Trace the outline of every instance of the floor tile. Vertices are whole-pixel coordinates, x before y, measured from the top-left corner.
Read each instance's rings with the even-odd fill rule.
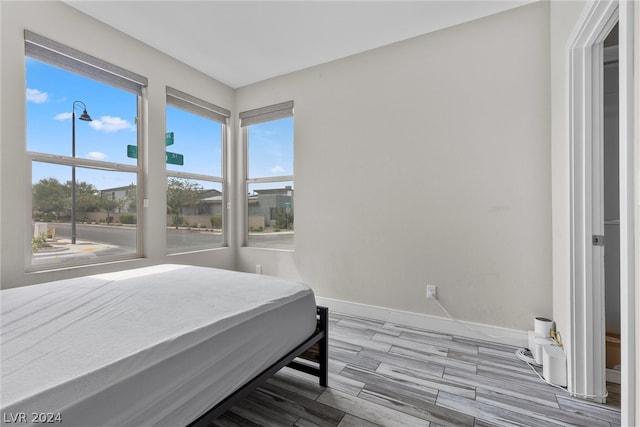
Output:
[[[516,347],[488,341],[455,336],[392,323],[330,313],[329,332],[329,388],[319,387],[317,378],[285,367],[251,394],[247,399],[230,410],[212,424],[219,427],[289,426],[308,427],[451,426],[487,427],[492,426],[569,426],[601,427],[620,426],[619,387],[611,386],[611,406],[572,397],[564,390],[553,387],[540,380],[527,364],[515,356]]]

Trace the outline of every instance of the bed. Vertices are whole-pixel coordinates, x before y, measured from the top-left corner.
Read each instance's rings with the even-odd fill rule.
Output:
[[[316,306],[313,291],[304,284],[272,277],[203,267],[179,265],[159,265],[115,273],[88,276],[1,291],[1,407],[3,423],[35,424],[52,423],[67,426],[204,426],[217,417],[280,368],[287,365],[319,377],[320,385],[327,386],[327,310]]]

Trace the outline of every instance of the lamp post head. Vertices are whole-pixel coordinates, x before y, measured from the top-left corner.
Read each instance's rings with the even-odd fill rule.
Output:
[[[86,109],[86,105],[81,101],[74,101],[72,111],[75,117],[75,112],[76,104],[78,104],[82,106],[83,110],[83,112],[79,118],[79,120],[86,121],[92,121],[91,117],[88,114]]]
[[[88,121],[92,121],[92,119],[88,114],[86,110],[87,109],[85,109],[79,118],[79,120]]]

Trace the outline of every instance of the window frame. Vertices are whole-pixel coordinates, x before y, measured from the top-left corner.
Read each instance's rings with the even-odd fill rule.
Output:
[[[290,117],[294,117],[294,100],[284,102],[241,112],[239,115],[240,126],[242,134],[243,146],[243,162],[244,194],[243,201],[245,214],[243,220],[243,237],[242,246],[268,250],[295,251],[295,242],[292,249],[273,248],[260,246],[251,246],[249,240],[249,186],[253,184],[268,183],[289,182],[294,183],[295,169],[295,162],[294,165],[294,174],[265,177],[249,177],[249,127],[253,125],[265,123]],[[295,138],[292,144],[295,153]]]
[[[167,169],[165,163],[165,180],[168,186],[168,178],[184,179],[219,183],[222,189],[222,244],[214,246],[206,245],[170,249],[167,244],[166,251],[167,255],[174,255],[211,250],[215,250],[228,247],[228,218],[229,211],[228,207],[227,150],[229,131],[229,120],[231,112],[224,108],[171,87],[167,86],[166,91],[165,120],[165,131],[166,129],[166,110],[169,106],[216,122],[221,125],[221,172],[222,176],[218,176],[171,170]]]
[[[143,138],[144,132],[142,119],[145,115],[143,110],[148,82],[147,78],[75,49],[25,29],[24,33],[25,47],[25,68],[27,57],[66,71],[136,95],[136,139],[138,154],[135,165],[110,162],[27,150],[27,141],[25,140],[26,163],[25,171],[27,175],[26,184],[28,197],[25,233],[26,242],[24,259],[26,272],[33,272],[67,268],[140,258],[144,257],[144,216],[140,215],[145,193],[143,167],[144,149]],[[33,233],[31,227],[33,207],[32,192],[32,166],[34,162],[44,163],[88,169],[132,173],[136,174],[136,252],[120,255],[110,255],[85,261],[75,261],[34,265],[30,241]]]

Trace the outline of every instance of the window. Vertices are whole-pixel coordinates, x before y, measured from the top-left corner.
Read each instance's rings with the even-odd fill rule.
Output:
[[[294,250],[294,172],[293,149],[293,101],[240,113],[241,124],[245,145],[246,159],[245,174],[247,193],[247,227],[246,246]]]
[[[27,122],[27,156],[29,160],[32,192],[30,240],[32,244],[31,270],[99,262],[141,256],[139,244],[141,231],[137,219],[137,207],[141,190],[138,184],[142,169],[138,158],[129,154],[138,151],[139,131],[138,110],[143,88],[148,83],[145,78],[31,32],[25,30]]]
[[[167,210],[167,249],[171,253],[220,247],[225,246],[224,220],[225,206],[225,147],[227,121],[230,111],[171,88],[167,88],[166,128]]]

